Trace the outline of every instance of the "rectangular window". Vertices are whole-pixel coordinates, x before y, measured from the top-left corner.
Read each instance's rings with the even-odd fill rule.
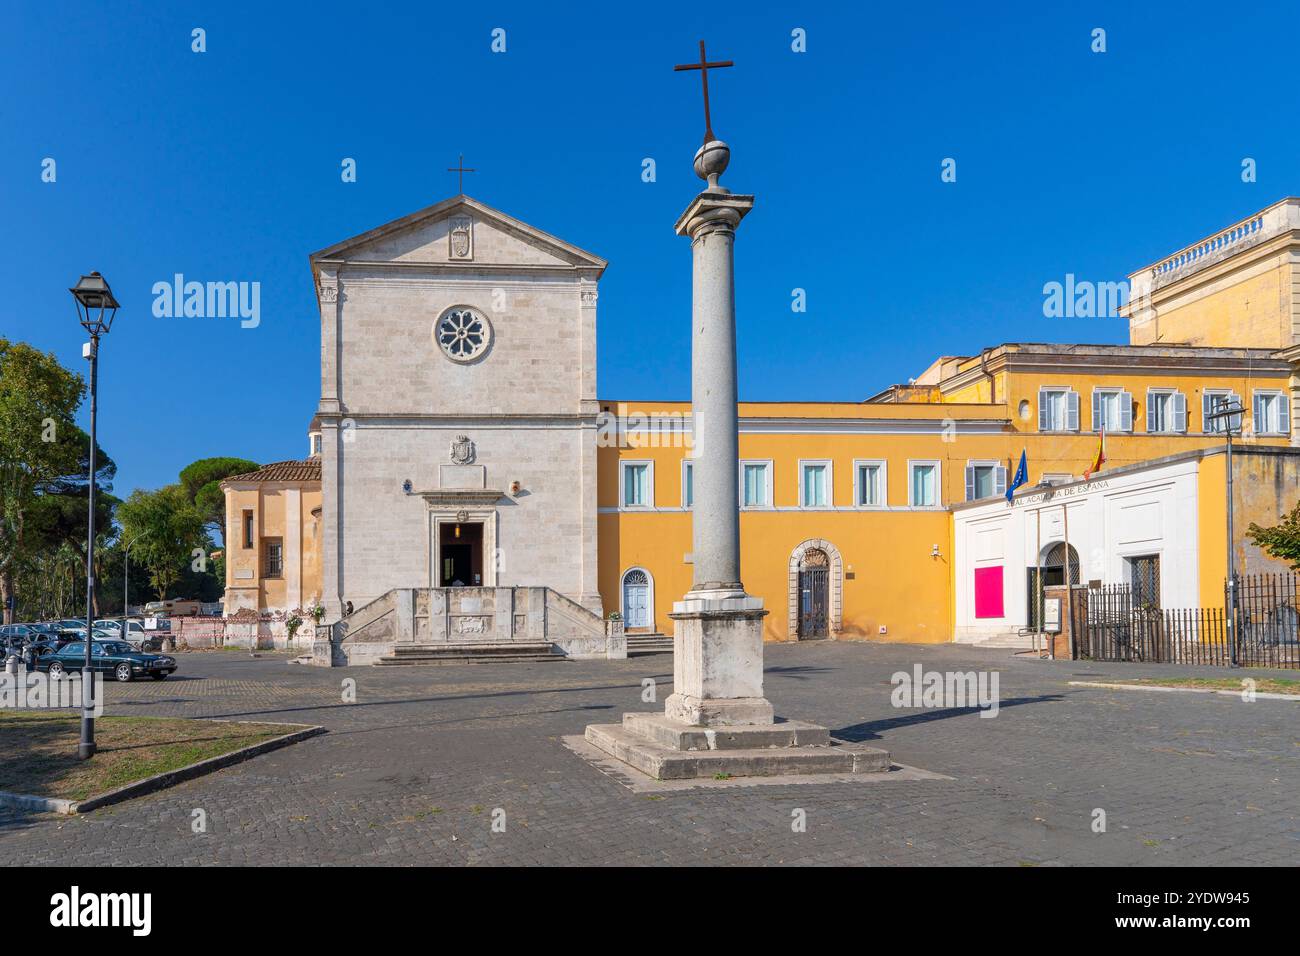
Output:
[[[1131,591],[1132,608],[1160,608],[1160,565],[1159,554],[1127,558]]]
[[[1006,467],[994,462],[971,462],[966,469],[966,500],[971,501],[1004,495],[1006,491],[1007,477]]]
[[[682,507],[689,510],[693,505],[693,462],[689,460],[684,460],[683,464],[682,483]]]
[[[647,507],[651,505],[649,484],[650,478],[650,464],[644,463],[625,463],[623,467],[623,492],[622,499],[624,507]]]
[[[254,545],[254,514],[252,510],[244,510],[242,513],[243,537],[243,547],[246,549],[252,549]]]
[[[266,539],[265,544],[265,564],[263,577],[270,578],[280,578],[283,572],[283,547],[281,539]]]
[[[1093,389],[1093,431],[1122,432],[1132,431],[1132,401],[1130,393],[1121,389]]]
[[[1147,399],[1147,433],[1182,433],[1186,431],[1186,398],[1181,392],[1148,390]]]
[[[857,462],[856,467],[856,483],[855,502],[858,507],[884,507],[886,503],[884,481],[884,462]]]
[[[742,507],[755,508],[765,508],[771,505],[768,486],[769,470],[768,464],[764,462],[743,462],[741,473],[741,501]]]
[[[1039,394],[1039,431],[1078,431],[1078,393],[1066,388],[1043,388]]]
[[[1235,415],[1228,417],[1214,418],[1210,417],[1218,412],[1241,405],[1240,397],[1227,390],[1206,390],[1202,393],[1203,432],[1209,434],[1225,434],[1230,427],[1235,434],[1241,430],[1242,415]]]
[[[1289,417],[1284,394],[1276,392],[1265,392],[1255,391],[1253,398],[1253,421],[1256,434],[1269,435],[1289,435],[1290,428]]]
[[[801,487],[802,491],[802,507],[827,507],[829,503],[829,465],[825,463],[807,463],[802,465]]]
[[[910,468],[910,500],[909,504],[913,507],[937,507],[939,502],[938,491],[938,463],[911,463]]]
[[[320,455],[322,451],[322,437],[319,433],[312,436],[312,450],[314,455]]]

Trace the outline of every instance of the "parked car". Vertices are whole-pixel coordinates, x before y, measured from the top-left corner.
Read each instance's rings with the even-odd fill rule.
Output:
[[[63,619],[50,622],[57,628],[60,633],[67,634],[75,637],[79,636],[84,638],[86,623],[84,619]]]
[[[146,630],[141,621],[130,619],[126,620],[126,629],[123,631],[123,622],[119,619],[105,619],[95,621],[95,627],[111,633],[115,637],[125,640],[147,651],[160,649],[163,635],[159,630]]]
[[[29,669],[45,669],[40,666],[41,659],[58,651],[66,642],[55,639],[47,639],[29,643],[24,650],[24,659]]]
[[[0,627],[0,642],[7,646],[19,641],[23,644],[33,641],[43,639],[47,635],[32,624],[19,623]]]
[[[118,682],[128,682],[135,678],[148,676],[155,680],[163,680],[178,668],[174,657],[139,652],[124,640],[92,640],[91,649],[91,671],[111,674]],[[74,641],[43,657],[37,663],[37,668],[57,677],[69,672],[79,672],[85,668],[85,641]]]

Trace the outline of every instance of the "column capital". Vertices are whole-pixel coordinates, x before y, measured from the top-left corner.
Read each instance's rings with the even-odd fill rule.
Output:
[[[754,207],[754,196],[707,190],[698,194],[677,221],[674,228],[677,235],[688,235],[693,239],[718,230],[734,231],[743,217]]]

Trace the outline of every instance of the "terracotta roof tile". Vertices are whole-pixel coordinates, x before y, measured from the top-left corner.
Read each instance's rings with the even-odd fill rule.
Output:
[[[294,460],[270,463],[253,472],[230,476],[224,481],[233,482],[288,481],[321,481],[321,465],[318,457],[302,461]]]

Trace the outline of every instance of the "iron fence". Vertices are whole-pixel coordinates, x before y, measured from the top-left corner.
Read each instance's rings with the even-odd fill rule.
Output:
[[[1135,595],[1131,584],[1119,584],[1081,590],[1076,598],[1075,619],[1076,650],[1080,657],[1097,660],[1197,664],[1226,666],[1235,662],[1242,665],[1300,669],[1300,581],[1295,574],[1242,576],[1236,579],[1236,628],[1228,628],[1226,584],[1224,607],[1164,609]]]

